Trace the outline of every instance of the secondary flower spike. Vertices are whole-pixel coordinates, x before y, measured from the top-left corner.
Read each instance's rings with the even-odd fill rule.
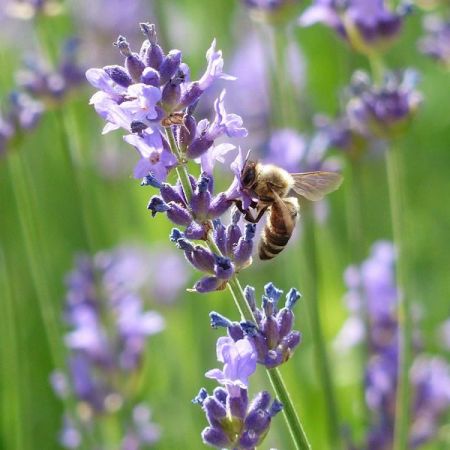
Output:
[[[355,448],[367,448],[375,450],[382,450],[392,447],[394,436],[396,387],[398,378],[398,343],[399,335],[396,311],[399,296],[395,281],[395,249],[390,241],[378,241],[372,247],[370,256],[359,266],[350,266],[346,271],[344,277],[348,290],[345,299],[352,314],[344,325],[335,341],[335,347],[341,353],[359,343],[365,338],[368,343],[369,357],[364,377],[365,385],[365,399],[372,418],[365,445],[354,445]],[[408,448],[417,448],[434,438],[439,431],[441,423],[450,409],[450,365],[439,357],[421,354],[414,359],[410,374],[410,387],[414,400],[412,406]],[[414,335],[415,352],[420,348],[420,337],[417,330]],[[366,320],[368,327],[364,326]]]
[[[209,425],[202,433],[203,442],[208,445],[219,448],[250,450],[261,444],[269,430],[272,418],[282,409],[281,403],[276,400],[272,401],[270,394],[265,391],[258,393],[250,404],[248,398],[249,377],[255,372],[257,355],[251,342],[244,337],[235,340],[229,337],[220,337],[217,342],[217,360],[224,364],[223,369],[215,369],[207,371],[205,376],[216,380],[224,387],[217,387],[210,396],[203,387],[193,402],[201,405],[206,415]]]
[[[277,289],[271,282],[265,286],[265,292],[263,296],[261,309],[256,307],[255,291],[253,287],[246,286],[244,293],[257,323],[248,321],[239,323],[231,321],[215,312],[210,314],[212,328],[227,327],[230,338],[240,340],[245,337],[252,343],[257,355],[257,362],[270,369],[279,366],[291,358],[295,349],[301,342],[301,333],[293,330],[294,315],[292,309],[301,296],[296,289],[291,289],[286,296],[285,306],[279,310],[277,305],[282,294],[281,290]]]
[[[69,329],[64,341],[68,351],[68,368],[64,371],[55,371],[51,377],[51,383],[57,395],[64,399],[72,399],[66,404],[75,406],[66,409],[60,436],[61,445],[66,448],[74,448],[74,444],[86,446],[92,445],[91,441],[85,442],[86,436],[97,422],[109,417],[117,421],[119,412],[124,424],[124,434],[118,437],[120,441],[110,444],[115,448],[121,448],[122,440],[140,446],[154,444],[159,438],[159,429],[151,420],[150,409],[145,405],[136,403],[136,393],[128,383],[130,378],[138,375],[148,338],[164,329],[164,320],[156,311],[144,311],[140,292],[149,278],[142,271],[142,255],[130,248],[122,248],[111,252],[99,252],[93,257],[82,255],[76,260],[76,267],[67,277],[67,292],[64,317]]]

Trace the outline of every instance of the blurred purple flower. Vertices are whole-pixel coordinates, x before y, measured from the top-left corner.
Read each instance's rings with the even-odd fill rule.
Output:
[[[446,67],[450,67],[450,21],[446,20],[435,14],[430,14],[424,17],[423,26],[426,35],[419,40],[418,45],[421,52],[442,64]]]
[[[64,338],[69,351],[67,375],[60,371],[53,372],[50,382],[58,396],[64,399],[70,395],[82,406],[66,413],[77,421],[64,421],[61,442],[67,448],[76,448],[76,442],[84,440],[84,426],[91,427],[98,414],[114,414],[121,409],[125,401],[132,405],[134,392],[126,388],[127,380],[139,370],[148,337],[164,329],[164,320],[158,313],[144,310],[142,299],[139,294],[154,276],[166,276],[171,274],[150,273],[145,261],[150,261],[150,254],[138,249],[122,247],[114,251],[97,253],[93,258],[86,255],[78,257],[76,268],[67,276],[68,293],[66,298],[65,319],[70,329]],[[124,448],[138,448],[142,445],[156,442],[159,435],[157,428],[150,421],[150,412],[143,406],[136,406],[126,426],[127,433],[123,440]]]
[[[341,36],[345,37],[356,50],[365,53],[371,53],[374,49],[381,50],[388,46],[390,42],[394,40],[400,31],[406,10],[392,11],[387,8],[384,0],[350,0],[346,2],[340,2],[336,0],[315,0],[313,4],[303,12],[299,20],[300,26],[308,26],[318,23],[322,23],[331,28],[335,29]]]
[[[361,341],[364,337],[368,340],[369,358],[365,373],[365,392],[366,402],[373,415],[372,424],[366,436],[367,448],[374,450],[383,450],[392,446],[395,420],[395,404],[398,373],[398,323],[396,313],[398,294],[395,284],[395,253],[393,245],[386,241],[379,241],[373,245],[370,257],[358,267],[350,266],[345,273],[345,280],[349,290],[346,295],[346,300],[351,316],[344,325],[335,342],[339,350],[347,349]],[[438,432],[441,419],[450,409],[450,366],[439,358],[430,358],[420,354],[415,360],[410,373],[411,389],[414,398],[410,434],[410,448],[416,448],[433,439]],[[363,318],[367,314],[369,336],[365,336],[365,329]],[[417,351],[419,339],[415,335],[414,342]]]

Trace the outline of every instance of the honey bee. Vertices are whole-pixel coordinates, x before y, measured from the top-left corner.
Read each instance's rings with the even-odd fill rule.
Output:
[[[251,195],[257,198],[257,202],[251,205],[258,213],[256,218],[252,217],[249,211],[242,211],[242,205],[237,205],[245,215],[246,220],[255,223],[259,221],[267,210],[268,214],[266,224],[263,231],[259,245],[259,257],[263,260],[272,259],[285,248],[293,232],[299,212],[299,203],[297,197],[301,196],[312,201],[317,201],[321,199],[327,194],[339,188],[343,179],[341,175],[333,172],[319,171],[300,173],[290,173],[283,169],[274,165],[247,160],[244,165],[241,174],[242,185]]]

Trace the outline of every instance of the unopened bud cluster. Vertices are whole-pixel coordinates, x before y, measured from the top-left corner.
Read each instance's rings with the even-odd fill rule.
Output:
[[[270,394],[266,391],[259,392],[250,404],[248,397],[248,393],[246,389],[241,388],[238,396],[232,397],[224,387],[217,387],[210,396],[203,387],[193,402],[202,406],[209,424],[202,432],[202,438],[205,443],[213,447],[246,450],[254,449],[261,444],[269,430],[272,419],[283,407],[277,400],[272,400]]]

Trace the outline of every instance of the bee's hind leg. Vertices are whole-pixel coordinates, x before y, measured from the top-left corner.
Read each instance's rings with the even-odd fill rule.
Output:
[[[265,206],[259,209],[258,207],[258,203],[253,201],[250,205],[250,207],[257,210],[258,212],[256,218],[253,216],[251,211],[249,210],[244,210],[243,208],[242,201],[240,200],[234,200],[235,205],[242,214],[244,215],[244,219],[248,222],[253,223],[257,223],[259,222],[266,211],[268,207],[269,206]]]

